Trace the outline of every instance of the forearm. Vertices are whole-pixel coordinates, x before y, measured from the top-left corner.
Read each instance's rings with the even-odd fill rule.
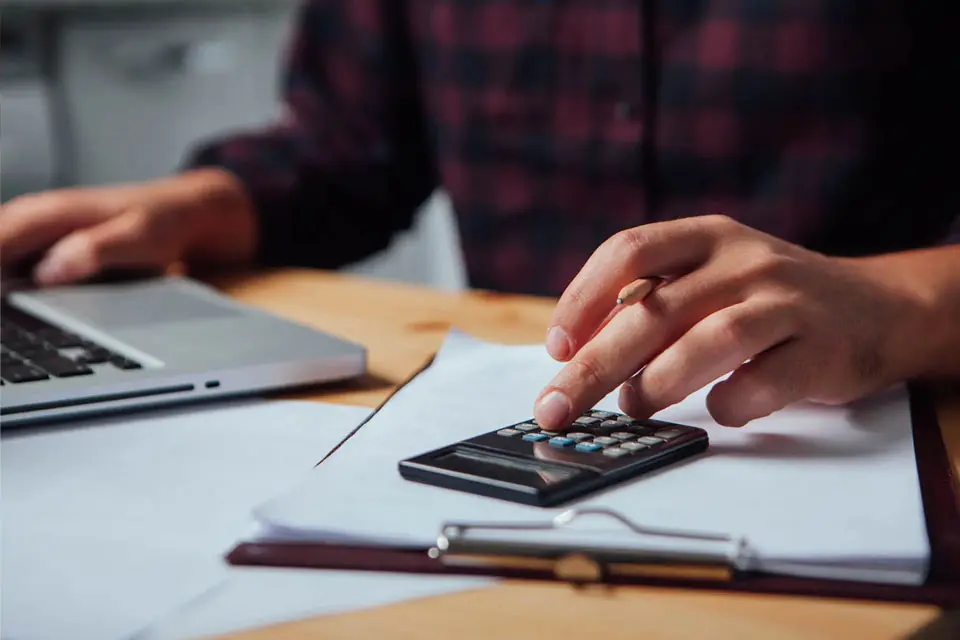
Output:
[[[406,41],[409,21],[401,3],[383,3],[373,0],[342,3],[305,1],[299,12],[284,84],[285,116],[275,126],[205,143],[188,160],[188,168],[214,168],[231,177],[247,199],[244,206],[252,213],[253,263],[266,266],[292,265],[335,269],[386,247],[396,232],[409,226],[419,205],[429,197],[437,181],[420,102],[415,60]],[[377,41],[382,46],[365,45]]]
[[[960,244],[907,252],[862,259],[857,261],[880,280],[905,296],[908,301],[901,326],[904,330],[899,339],[903,344],[894,346],[909,363],[905,368],[909,377],[960,377]]]

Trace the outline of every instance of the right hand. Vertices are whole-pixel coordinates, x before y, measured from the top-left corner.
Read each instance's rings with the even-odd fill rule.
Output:
[[[210,265],[249,261],[254,254],[256,243],[256,226],[252,208],[240,183],[224,171],[206,169],[156,181],[111,187],[63,189],[19,197],[0,207],[0,265],[5,270],[36,261],[31,274],[37,283],[45,286],[81,282],[111,269],[164,271],[179,262],[198,262]]]

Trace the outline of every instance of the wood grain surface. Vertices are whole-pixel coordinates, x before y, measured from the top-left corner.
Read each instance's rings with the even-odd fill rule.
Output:
[[[734,595],[636,587],[578,590],[558,584],[526,584],[506,582],[486,589],[405,602],[385,607],[306,620],[227,636],[241,640],[360,639],[397,638],[476,640],[519,638],[721,638],[754,639],[833,638],[933,639],[960,638],[960,627],[956,615],[933,607],[763,595]],[[476,292],[451,294],[410,286],[313,271],[281,271],[216,279],[213,283],[238,299],[277,314],[362,343],[369,348],[369,375],[360,381],[327,387],[291,397],[374,407],[430,358],[452,326],[477,337],[505,343],[542,343],[553,304],[550,300]],[[944,439],[960,477],[960,395],[956,387],[945,386],[940,393],[939,411]]]

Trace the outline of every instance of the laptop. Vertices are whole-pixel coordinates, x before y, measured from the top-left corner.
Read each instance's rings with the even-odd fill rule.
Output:
[[[110,413],[265,392],[350,379],[366,373],[366,351],[362,346],[237,303],[211,288],[187,277],[163,277],[45,289],[3,291],[0,313],[0,381],[0,425],[3,429]]]

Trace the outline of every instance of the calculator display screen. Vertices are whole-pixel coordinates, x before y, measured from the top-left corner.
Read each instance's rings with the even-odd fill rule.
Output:
[[[539,463],[538,461],[487,455],[479,451],[458,449],[437,459],[437,463],[446,468],[468,474],[485,477],[525,486],[539,488],[556,485],[575,477],[584,472],[579,469]]]

